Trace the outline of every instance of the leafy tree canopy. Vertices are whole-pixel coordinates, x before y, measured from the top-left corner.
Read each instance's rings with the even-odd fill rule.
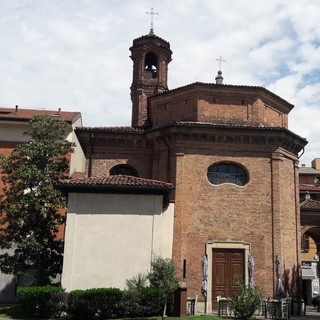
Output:
[[[36,272],[35,283],[40,285],[49,283],[50,278],[61,272],[63,245],[63,241],[57,239],[58,228],[64,223],[64,216],[59,213],[59,209],[66,207],[65,197],[55,188],[55,184],[67,175],[69,165],[67,155],[71,153],[74,145],[66,140],[66,135],[71,128],[66,122],[46,115],[40,115],[32,118],[25,134],[31,138],[29,142],[17,145],[11,154],[7,157],[0,155],[0,174],[4,185],[3,194],[0,199],[0,248],[4,249],[0,255],[0,268],[2,272],[18,275],[27,274],[32,270]]]
[[[159,289],[162,293],[164,300],[163,319],[166,315],[168,296],[171,294],[177,289],[179,284],[178,279],[176,275],[176,269],[174,264],[172,260],[168,258],[155,257],[151,263],[151,270],[147,276],[149,280],[151,286]]]

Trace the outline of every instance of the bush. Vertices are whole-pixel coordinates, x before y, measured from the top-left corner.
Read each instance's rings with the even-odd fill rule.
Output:
[[[318,296],[314,297],[312,299],[312,305],[316,308],[320,307],[320,297]]]
[[[230,305],[232,311],[233,311],[236,318],[244,319],[248,319],[252,317],[255,312],[260,305],[262,297],[262,291],[258,288],[251,288],[245,285],[242,279],[237,279],[236,283],[237,287],[237,291],[236,295],[232,299]]]
[[[142,287],[136,290],[132,290],[124,291],[124,293],[121,304],[121,309],[123,313],[118,316],[129,318],[140,317],[145,317],[158,316],[162,314],[163,304],[164,304],[162,292],[158,288],[148,287]],[[173,294],[168,295],[168,314],[173,314]]]
[[[140,288],[139,291],[141,295],[141,304],[143,307],[142,311],[144,313],[138,316],[146,316],[144,317],[152,316],[161,315],[163,307],[163,296],[161,291],[157,288],[150,287],[146,287],[144,288]]]
[[[61,287],[51,286],[27,286],[18,288],[18,298],[21,305],[23,311],[28,315],[37,318],[43,318],[60,317],[66,309],[67,295]]]
[[[97,288],[99,289],[77,290],[71,291],[69,296],[68,303],[68,312],[70,316],[76,319],[107,319],[116,318],[119,313],[119,308],[123,293],[120,289],[114,288]]]
[[[143,273],[138,273],[137,275],[129,279],[126,279],[126,285],[129,291],[130,290],[137,290],[143,287],[146,287],[147,280],[147,276]]]
[[[124,291],[124,292],[121,303],[121,311],[119,315],[117,316],[122,317],[128,318],[141,317],[144,313],[144,307],[142,304],[142,293],[137,290],[130,290],[128,291]]]

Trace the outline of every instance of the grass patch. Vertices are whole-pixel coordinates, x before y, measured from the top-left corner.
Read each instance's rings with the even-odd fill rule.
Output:
[[[176,320],[180,319],[193,320],[221,320],[221,317],[216,316],[212,316],[206,315],[207,316],[201,315],[203,316],[188,316],[184,318],[176,317],[167,317],[164,319],[169,320]],[[162,317],[160,316],[158,317],[140,318],[133,318],[133,320],[162,320]],[[224,317],[224,319],[228,320],[229,318]],[[127,318],[126,320],[128,320]]]
[[[8,306],[0,306],[0,317],[10,319],[31,319],[23,314],[23,312],[20,306],[18,305],[10,305]]]
[[[23,319],[29,320],[33,320],[34,318],[27,317],[23,312],[20,306],[18,305],[11,305],[7,306],[0,306],[0,317],[8,319],[24,320]],[[183,319],[190,320],[221,320],[221,317],[215,316],[210,316],[206,315],[208,316],[188,316]],[[161,316],[157,317],[139,318],[134,318],[134,320],[162,320]],[[174,317],[167,317],[166,320],[175,320],[182,319],[184,318]],[[228,318],[224,317],[225,320],[229,319]]]

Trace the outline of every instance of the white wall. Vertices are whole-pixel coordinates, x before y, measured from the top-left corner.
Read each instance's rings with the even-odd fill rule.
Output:
[[[75,133],[74,130],[77,127],[82,127],[82,120],[81,116],[73,122],[72,125],[73,130],[71,132],[68,136],[67,139],[69,141],[75,143],[74,151],[71,155],[70,170],[70,175],[76,171],[79,172],[84,172],[85,170],[85,156],[79,142]]]
[[[23,134],[28,128],[29,122],[1,121],[0,128],[0,140],[10,142],[25,142],[30,141],[30,136]],[[74,131],[75,127],[82,127],[82,119],[79,113],[79,117],[75,118],[72,124],[72,128],[71,132],[67,135],[66,139],[71,142],[75,143],[74,151],[71,155],[70,170],[70,176],[74,171],[85,172],[85,157],[79,142]]]
[[[117,287],[121,289],[125,288],[125,280],[131,278],[139,273],[147,273],[150,267],[150,262],[153,254],[171,258],[172,254],[173,224],[173,204],[163,213],[162,208],[163,197],[152,195],[123,195],[101,194],[79,194],[71,193],[69,197],[67,221],[66,225],[64,259],[62,279],[62,286],[68,291],[76,289],[83,289],[103,287]]]
[[[27,130],[28,124],[29,123],[23,122],[1,121],[1,126],[0,130],[1,136],[1,141],[14,142],[26,142],[30,140],[30,138],[23,133]]]

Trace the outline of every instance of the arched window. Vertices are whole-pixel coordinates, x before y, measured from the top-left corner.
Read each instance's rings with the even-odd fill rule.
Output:
[[[309,236],[305,233],[301,236],[301,252],[309,252],[310,246],[310,240]]]
[[[248,175],[244,169],[238,165],[230,163],[219,163],[217,164],[211,165],[208,169],[207,176],[210,183],[214,185],[217,185],[225,183],[230,183],[235,184],[239,186],[244,186],[248,181]]]
[[[157,76],[157,71],[158,67],[157,56],[153,53],[147,53],[145,56],[145,70],[151,72],[152,74],[152,78],[156,78]]]
[[[120,164],[122,165],[117,165],[111,168],[109,174],[112,175],[126,175],[131,176],[138,177],[138,173],[136,169],[130,166],[125,164]]]

